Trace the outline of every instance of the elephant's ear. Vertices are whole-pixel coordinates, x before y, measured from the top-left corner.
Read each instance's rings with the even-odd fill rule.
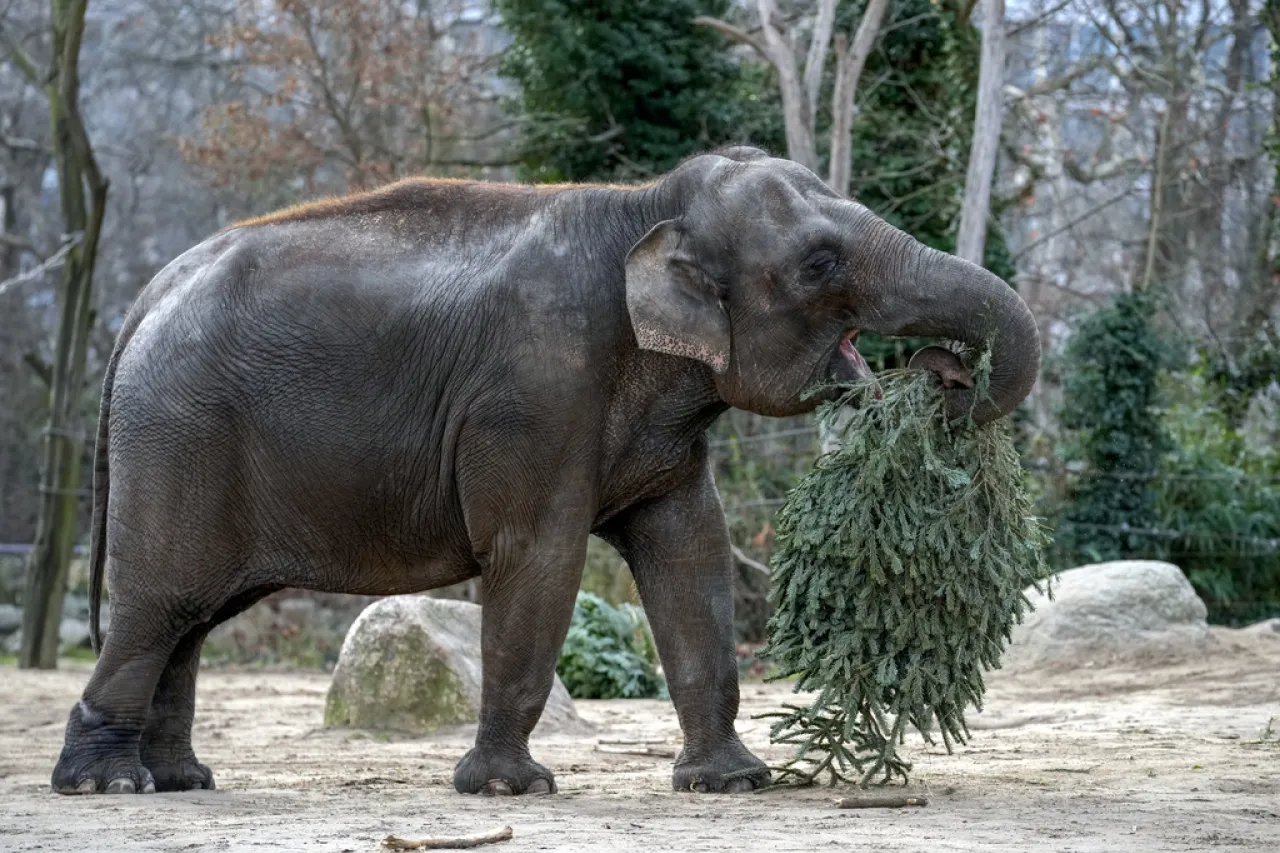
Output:
[[[680,250],[680,225],[675,219],[659,223],[629,251],[626,261],[626,294],[628,310],[640,348],[702,361],[719,374],[728,368],[730,348],[730,329],[727,311],[717,285],[688,254]]]

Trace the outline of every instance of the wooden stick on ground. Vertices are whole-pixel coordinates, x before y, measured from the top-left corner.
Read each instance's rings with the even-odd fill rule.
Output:
[[[928,805],[928,798],[921,796],[885,795],[887,796],[867,796],[843,798],[835,801],[835,807],[842,809],[923,807]]]
[[[410,841],[391,835],[384,838],[382,843],[387,849],[400,851],[422,849],[466,849],[511,840],[513,836],[512,828],[508,826],[496,831],[480,835],[451,838],[427,839],[415,841]]]

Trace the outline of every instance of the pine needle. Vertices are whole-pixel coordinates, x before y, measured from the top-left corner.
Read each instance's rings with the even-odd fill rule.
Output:
[[[932,376],[919,371],[892,371],[869,381],[848,388],[841,399],[820,407],[818,415],[831,425],[842,405],[858,406],[843,429],[841,447],[818,460],[814,469],[791,493],[778,518],[768,643],[761,653],[779,666],[778,678],[797,677],[796,690],[818,693],[810,706],[788,705],[772,715],[771,740],[796,747],[795,757],[776,771],[782,783],[815,784],[821,779],[862,785],[907,782],[911,764],[898,752],[909,724],[931,745],[939,735],[948,752],[969,738],[964,711],[982,707],[984,669],[997,668],[1005,640],[1028,606],[1023,590],[1047,584],[1046,529],[1033,514],[1018,456],[1003,420],[978,428],[969,419],[947,421],[942,393]],[[990,356],[983,354],[972,371],[982,392],[990,374]]]

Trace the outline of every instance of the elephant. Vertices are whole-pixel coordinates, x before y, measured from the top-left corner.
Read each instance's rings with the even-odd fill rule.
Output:
[[[593,533],[614,546],[628,564],[652,629],[684,740],[671,777],[677,791],[740,792],[769,784],[769,770],[738,737],[731,542],[709,462],[707,428],[731,406],[772,417],[812,411],[814,387],[870,374],[855,345],[860,331],[993,345],[989,395],[978,399],[948,350],[935,350],[930,369],[946,373],[946,411],[985,422],[1007,415],[1030,392],[1041,353],[1035,319],[1012,287],[980,267],[923,245],[794,163],[753,148],[735,147],[689,157],[666,175],[646,184],[536,186],[414,177],[365,193],[314,202],[229,226],[172,261],[144,288],[126,316],[105,372],[94,464],[91,571],[95,669],[70,715],[51,787],[62,793],[142,793],[215,787],[212,773],[192,752],[191,733],[200,650],[208,631],[273,591],[290,588],[372,595],[417,593],[479,577],[482,601],[482,703],[474,742],[452,777],[457,792],[512,795],[556,792],[554,774],[532,758],[528,741],[551,687]],[[111,630],[101,639],[97,607],[105,572],[111,595]]]

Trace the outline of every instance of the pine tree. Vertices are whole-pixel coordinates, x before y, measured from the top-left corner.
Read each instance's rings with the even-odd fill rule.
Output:
[[[1149,532],[1157,526],[1155,478],[1163,455],[1172,446],[1162,423],[1157,399],[1159,370],[1168,355],[1153,326],[1155,300],[1147,293],[1128,293],[1117,296],[1112,303],[1085,318],[1070,340],[1064,357],[1062,425],[1077,436],[1071,453],[1086,463],[1087,468],[1072,490],[1056,536],[1066,562],[1096,562],[1149,554],[1153,545]]]
[[[519,84],[526,135],[522,161],[526,178],[536,181],[638,180],[656,176],[675,166],[685,156],[732,142],[776,143],[778,118],[761,92],[767,91],[759,70],[734,61],[722,36],[693,22],[696,16],[722,14],[728,0],[498,0],[497,6],[514,41],[503,62],[502,72]]]

